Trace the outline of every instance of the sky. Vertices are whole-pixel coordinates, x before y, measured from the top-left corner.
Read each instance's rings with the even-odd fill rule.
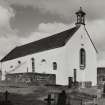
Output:
[[[46,37],[55,33],[57,33],[70,28],[71,26],[75,24],[76,20],[75,12],[77,12],[81,5],[86,14],[86,25],[87,29],[90,34],[90,36],[92,39],[98,51],[97,58],[99,62],[99,64],[103,63],[105,66],[105,0],[0,0],[0,58],[4,57],[4,56],[17,46],[24,44]]]

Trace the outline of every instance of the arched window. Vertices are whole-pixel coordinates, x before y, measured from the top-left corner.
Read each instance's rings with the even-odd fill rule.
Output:
[[[86,63],[86,53],[84,48],[81,48],[80,51],[80,69],[85,69]]]
[[[42,63],[47,61],[44,59],[41,60]]]
[[[35,72],[35,59],[33,58],[31,58],[32,62],[32,72]]]
[[[53,70],[57,70],[57,63],[55,62],[53,62]]]

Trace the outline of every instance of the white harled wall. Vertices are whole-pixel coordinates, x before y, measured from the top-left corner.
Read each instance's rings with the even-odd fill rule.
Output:
[[[3,74],[2,78],[4,81],[5,77],[5,70],[6,72],[15,73],[27,72],[27,68],[28,68],[28,72],[32,72],[32,65],[31,58],[34,58],[35,60],[35,72],[39,73],[56,74],[56,83],[59,84],[67,84],[68,79],[65,76],[66,73],[65,68],[65,60],[64,62],[65,58],[65,47],[60,47],[62,48],[58,48],[42,52],[34,54],[19,58],[12,60],[10,60],[4,63],[2,63],[2,68]],[[11,64],[14,68],[17,67],[19,65],[18,62],[19,61],[21,61],[21,66],[16,69],[15,71],[11,72],[10,72],[11,70]],[[56,62],[57,64],[57,70],[53,70],[53,62]],[[46,62],[42,62],[43,58],[45,61]]]
[[[86,81],[92,81],[94,85],[95,83],[96,85],[96,52],[93,46],[85,32],[83,26],[80,27],[80,28],[67,43],[64,47],[57,48],[55,49],[49,50],[34,54],[23,57],[22,57],[2,63],[2,70],[3,72],[2,79],[5,79],[5,71],[8,72],[12,71],[11,70],[11,64],[14,68],[17,67],[17,69],[10,73],[14,73],[27,72],[27,68],[28,68],[28,72],[32,72],[32,65],[31,58],[35,58],[35,72],[40,73],[49,73],[56,74],[56,83],[58,84],[67,85],[68,83],[68,77],[73,76],[73,70],[74,68],[77,69],[77,80],[82,81],[83,81],[83,78]],[[80,48],[84,48],[86,51],[86,67],[84,71],[80,70],[79,65],[79,52]],[[53,70],[53,67],[52,63],[55,62],[57,63],[57,70]],[[18,61],[21,61],[21,66],[19,67]],[[44,58],[45,62],[42,62],[42,61]],[[84,44],[84,46],[81,46],[81,44]],[[81,38],[82,36],[82,40]],[[84,74],[84,78],[83,76]]]
[[[80,28],[75,34],[69,41],[66,45],[66,57],[67,61],[66,62],[67,66],[66,66],[67,68],[65,69],[68,69],[70,77],[71,76],[73,76],[73,69],[77,69],[77,80],[80,81],[92,81],[92,84],[95,85],[96,85],[97,79],[97,68],[96,55],[96,51],[93,46],[84,28],[84,26],[81,26]],[[79,53],[81,48],[84,48],[86,52],[86,68],[84,70],[80,70],[80,61],[79,63],[80,59],[79,60],[80,56],[80,53]]]

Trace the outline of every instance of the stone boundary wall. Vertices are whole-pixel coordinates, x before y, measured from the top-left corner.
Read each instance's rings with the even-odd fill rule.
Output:
[[[37,84],[56,84],[56,75],[54,74],[47,74],[37,73],[33,73],[29,72],[31,73],[21,73],[7,74],[6,77],[6,81],[16,82],[20,82],[29,83],[33,82]]]

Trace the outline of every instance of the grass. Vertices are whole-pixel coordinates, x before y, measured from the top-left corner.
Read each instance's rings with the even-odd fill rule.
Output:
[[[12,102],[13,105],[45,105],[45,102],[40,100],[37,100],[36,97],[35,98],[33,94],[25,95],[15,94],[11,93],[13,94],[10,94],[8,100]],[[2,96],[0,94],[0,99],[4,100],[3,93]]]
[[[48,93],[52,92],[57,93],[61,92],[62,89],[66,89],[66,92],[69,93],[72,91],[66,87],[60,86],[41,86],[37,85],[37,87],[34,83],[34,85],[18,83],[18,84],[2,82],[1,84],[0,82],[0,101],[3,100],[4,100],[4,93],[7,89],[9,93],[9,95],[8,99],[14,104],[12,105],[46,105],[46,102],[42,101],[45,100],[43,99],[47,97]],[[96,93],[96,88],[89,88],[91,89],[86,89],[76,90],[84,93],[92,94]],[[104,105],[105,103],[105,99],[101,99],[97,100],[98,105]]]
[[[18,88],[19,89],[20,89],[20,93],[18,93],[17,88],[14,88],[12,87],[11,89],[10,87],[7,89],[9,92],[8,100],[12,102],[13,104],[14,105],[45,105],[45,102],[41,100],[38,100],[38,97],[43,96],[47,96],[47,90],[44,88],[37,86],[39,87],[33,86],[35,87],[30,87],[25,89],[25,88]],[[4,93],[2,91],[0,94],[0,100],[3,101],[5,96],[4,97]],[[28,89],[28,93],[27,91]]]

